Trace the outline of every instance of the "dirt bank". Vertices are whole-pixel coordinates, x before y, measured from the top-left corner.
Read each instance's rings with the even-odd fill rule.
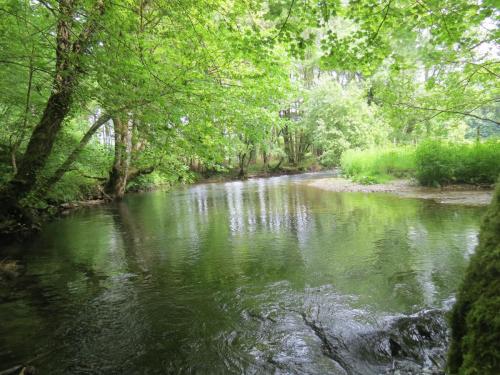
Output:
[[[418,186],[416,183],[409,180],[394,180],[383,184],[365,185],[359,184],[343,178],[324,178],[306,182],[307,185],[325,190],[339,192],[355,192],[370,193],[377,192],[394,194],[401,197],[408,198],[430,199],[440,203],[449,204],[473,205],[478,206],[487,205],[491,202],[493,193],[492,188],[481,188],[471,185],[452,185],[440,188],[433,188]]]

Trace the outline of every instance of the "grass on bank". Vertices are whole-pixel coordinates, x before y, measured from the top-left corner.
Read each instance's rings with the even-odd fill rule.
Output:
[[[481,143],[453,143],[440,141],[428,140],[415,147],[411,146],[384,148],[375,148],[367,150],[348,150],[342,155],[341,166],[345,175],[355,181],[366,184],[381,183],[388,181],[394,178],[416,178],[421,185],[428,186],[438,186],[457,183],[480,184],[493,184],[496,180],[500,173],[500,140],[491,140]]]
[[[419,145],[416,150],[416,177],[420,184],[428,186],[434,186],[458,183],[479,184],[494,184],[500,173],[500,140],[491,140],[483,143],[459,144],[446,142],[430,141],[425,142]]]
[[[367,184],[383,183],[395,178],[402,178],[413,177],[415,170],[415,148],[411,146],[406,147],[376,148],[365,150],[349,150],[343,153],[341,160],[341,167],[344,175],[356,182]]]

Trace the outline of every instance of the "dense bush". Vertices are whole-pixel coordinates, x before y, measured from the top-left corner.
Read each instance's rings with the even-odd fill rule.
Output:
[[[374,148],[366,150],[349,150],[343,153],[341,160],[341,165],[343,173],[355,181],[367,184],[383,182],[389,180],[394,177],[409,177],[413,175],[415,171],[415,147],[409,147],[389,148]]]
[[[436,141],[428,141],[424,142],[417,147],[416,154],[416,176],[420,184],[429,186],[456,183],[470,183],[474,184],[485,183],[494,183],[500,173],[500,141],[492,140],[484,143],[466,144],[458,144]]]

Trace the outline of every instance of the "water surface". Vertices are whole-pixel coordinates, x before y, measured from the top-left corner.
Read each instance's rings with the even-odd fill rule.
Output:
[[[17,259],[21,267],[21,276],[0,286],[0,370],[31,360],[42,374],[144,374],[189,373],[356,373],[362,370],[347,370],[327,354],[321,332],[347,337],[378,329],[388,317],[412,314],[424,309],[441,308],[450,301],[476,243],[482,209],[438,204],[428,200],[403,199],[385,194],[333,193],[306,186],[302,180],[326,176],[319,174],[189,186],[171,191],[131,195],[120,203],[82,210],[48,224],[35,239],[2,249],[2,258]],[[375,371],[368,362],[364,372]]]

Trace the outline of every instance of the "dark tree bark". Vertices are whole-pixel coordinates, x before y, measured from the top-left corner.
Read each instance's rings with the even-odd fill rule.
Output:
[[[277,164],[273,167],[271,167],[271,170],[273,171],[277,171],[281,168],[280,167],[284,160],[284,157],[281,157]]]
[[[263,162],[263,167],[265,172],[269,171],[268,170],[269,158],[268,154],[265,150],[262,152]]]
[[[122,199],[125,193],[128,179],[132,146],[132,130],[129,125],[128,121],[123,121],[119,117],[114,117],[113,120],[115,139],[115,155],[113,164],[105,190],[108,195],[118,200]]]
[[[370,87],[367,94],[367,103],[370,107],[374,101],[374,91],[373,86],[370,86]]]
[[[0,204],[3,209],[4,218],[14,215],[19,220],[30,221],[20,203],[23,198],[35,188],[40,173],[44,168],[50,155],[57,136],[61,129],[63,121],[70,109],[78,78],[81,73],[81,57],[85,54],[92,37],[95,32],[97,24],[97,17],[104,12],[104,4],[102,0],[96,2],[96,8],[84,25],[81,33],[72,41],[73,27],[76,17],[76,2],[72,0],[60,0],[58,4],[56,44],[56,63],[51,92],[40,120],[33,131],[26,150],[17,167],[17,171],[12,179],[0,193]]]
[[[287,156],[288,162],[291,165],[296,165],[298,161],[297,159],[296,140],[294,139],[294,135],[290,130],[288,126],[285,126],[282,131],[284,142],[284,150]]]
[[[238,177],[240,178],[244,178],[245,176],[245,161],[247,154],[248,153],[241,153],[238,155],[239,163],[239,170]]]
[[[61,1],[59,9],[60,13],[57,29],[56,67],[52,92],[48,100],[41,119],[33,131],[25,153],[19,164],[16,174],[10,184],[11,198],[23,197],[35,184],[38,175],[45,165],[63,121],[69,110],[71,102],[71,95],[75,81],[73,69],[70,62],[71,48],[71,20],[75,11],[72,1]]]

